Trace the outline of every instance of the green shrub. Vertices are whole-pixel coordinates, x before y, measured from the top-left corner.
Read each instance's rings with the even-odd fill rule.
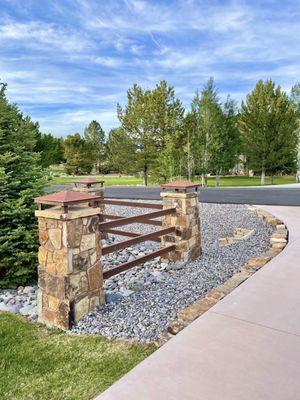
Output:
[[[45,182],[44,173],[39,164],[39,154],[34,152],[35,140],[38,129],[38,125],[32,122],[29,117],[24,117],[16,105],[9,103],[5,95],[6,85],[0,83],[0,287],[23,285],[32,282],[36,275],[38,243],[37,232],[37,222],[34,215],[34,207],[33,198],[41,193]]]

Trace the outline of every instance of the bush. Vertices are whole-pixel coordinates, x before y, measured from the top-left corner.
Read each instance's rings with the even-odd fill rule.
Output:
[[[42,193],[42,188],[46,181],[43,170],[39,166],[39,154],[34,152],[35,140],[38,129],[38,125],[32,122],[29,117],[24,117],[16,106],[8,103],[5,93],[6,86],[0,83],[0,185],[1,189],[0,198],[0,287],[10,287],[27,284],[33,281],[36,275],[38,244],[37,229],[37,223],[34,213],[34,205],[33,198]]]

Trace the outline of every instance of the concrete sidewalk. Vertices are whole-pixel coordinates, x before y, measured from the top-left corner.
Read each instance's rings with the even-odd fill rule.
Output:
[[[300,400],[300,217],[300,207],[261,206],[260,207],[282,219],[288,227],[290,235],[286,249],[236,289],[121,379],[96,399],[100,400],[248,400]]]

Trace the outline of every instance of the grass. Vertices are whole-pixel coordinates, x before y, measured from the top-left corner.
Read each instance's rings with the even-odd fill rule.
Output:
[[[228,187],[235,186],[233,187],[244,186],[260,186],[260,177],[226,176],[221,178],[221,187]],[[99,179],[105,180],[105,186],[130,186],[143,185],[143,179],[137,177],[129,176],[124,176],[120,177],[116,176],[95,176]],[[69,176],[65,177],[54,177],[49,183],[49,185],[56,184],[68,184],[73,183],[76,178]],[[295,176],[279,176],[274,178],[274,185],[282,184],[286,184],[295,183]],[[208,177],[208,187],[215,187],[215,177]],[[270,186],[270,178],[266,176],[266,184]],[[199,179],[194,181],[199,183]]]
[[[143,179],[137,177],[129,176],[124,176],[120,177],[116,176],[103,176],[97,175],[99,176],[92,176],[98,179],[105,180],[105,186],[110,186],[121,185],[128,186],[143,185]],[[54,184],[68,184],[73,183],[76,179],[78,180],[84,177],[80,177],[64,176],[62,177],[53,177],[53,178],[49,183],[49,185]]]
[[[134,344],[124,341],[110,341],[102,337],[69,335],[53,329],[48,329],[38,324],[30,323],[21,317],[4,312],[0,312],[0,400],[87,400],[92,398],[103,391],[142,360],[155,350],[154,345],[146,345]]]

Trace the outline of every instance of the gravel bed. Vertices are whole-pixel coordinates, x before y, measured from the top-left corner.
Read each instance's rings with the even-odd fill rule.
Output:
[[[268,250],[272,228],[244,205],[200,204],[200,210],[202,241],[202,253],[200,258],[193,262],[185,263],[169,263],[163,259],[157,258],[121,274],[115,276],[105,281],[105,288],[106,304],[97,308],[82,319],[77,326],[72,329],[71,333],[99,334],[111,338],[137,339],[142,342],[154,342],[165,332],[169,321],[182,309],[204,296],[206,292],[225,281],[251,257],[255,257]],[[103,258],[104,269],[110,268],[150,251],[160,245],[153,242],[147,242],[140,245],[116,252]],[[219,237],[228,237],[233,235],[234,229],[239,227],[253,230],[253,234],[238,243],[220,247],[218,241]],[[126,207],[107,206],[106,213],[128,216],[147,212],[147,209],[130,208]],[[136,224],[124,227],[124,229],[144,233],[157,229],[158,227]],[[109,244],[115,241],[124,240],[124,237],[109,237],[103,244]]]

